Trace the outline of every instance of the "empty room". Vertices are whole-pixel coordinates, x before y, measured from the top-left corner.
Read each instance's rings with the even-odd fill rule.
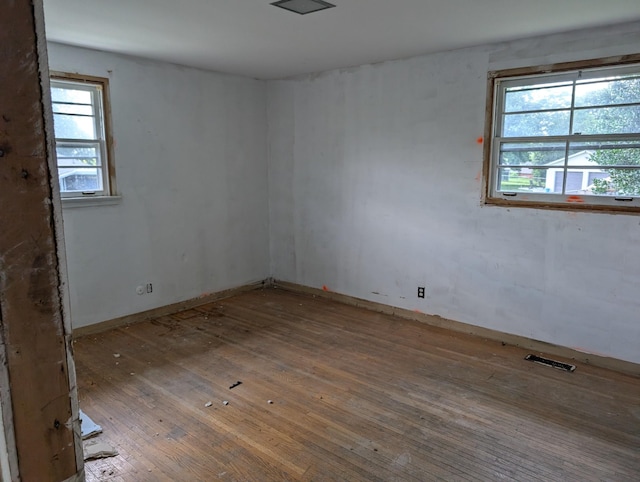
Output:
[[[0,470],[0,481],[543,480],[640,480],[640,1],[398,0],[141,0],[3,0],[0,9],[0,226]]]

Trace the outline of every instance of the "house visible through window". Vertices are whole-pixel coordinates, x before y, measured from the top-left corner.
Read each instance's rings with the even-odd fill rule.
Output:
[[[113,169],[110,165],[107,131],[108,125],[105,113],[107,79],[81,77],[75,78],[65,73],[63,77],[54,76],[51,80],[51,90],[59,184],[62,197],[83,197],[106,196],[112,195],[113,179]]]
[[[614,209],[640,209],[640,64],[606,65],[606,61],[594,61],[596,68],[580,63],[580,68],[572,68],[578,64],[563,64],[550,73],[530,74],[531,68],[490,73],[492,98],[491,141],[486,152],[487,203],[520,205],[569,205],[607,207]]]

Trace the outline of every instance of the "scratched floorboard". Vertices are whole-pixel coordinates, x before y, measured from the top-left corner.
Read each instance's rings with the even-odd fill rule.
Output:
[[[574,373],[563,372],[524,361],[524,350],[305,295],[271,289],[256,291],[180,313],[78,339],[75,349],[81,407],[105,432],[99,437],[117,447],[118,457],[86,462],[87,480],[132,481],[409,480],[640,480],[640,379],[580,364]]]

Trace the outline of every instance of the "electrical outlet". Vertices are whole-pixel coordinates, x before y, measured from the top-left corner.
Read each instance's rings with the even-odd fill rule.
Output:
[[[152,283],[147,283],[146,286],[146,293],[152,293],[153,291]]]
[[[418,287],[418,298],[425,298],[425,287]]]

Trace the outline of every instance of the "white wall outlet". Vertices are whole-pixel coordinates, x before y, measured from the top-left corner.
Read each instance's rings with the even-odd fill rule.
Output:
[[[145,286],[141,285],[140,285],[136,287],[136,293],[139,295],[143,295],[145,292]]]

